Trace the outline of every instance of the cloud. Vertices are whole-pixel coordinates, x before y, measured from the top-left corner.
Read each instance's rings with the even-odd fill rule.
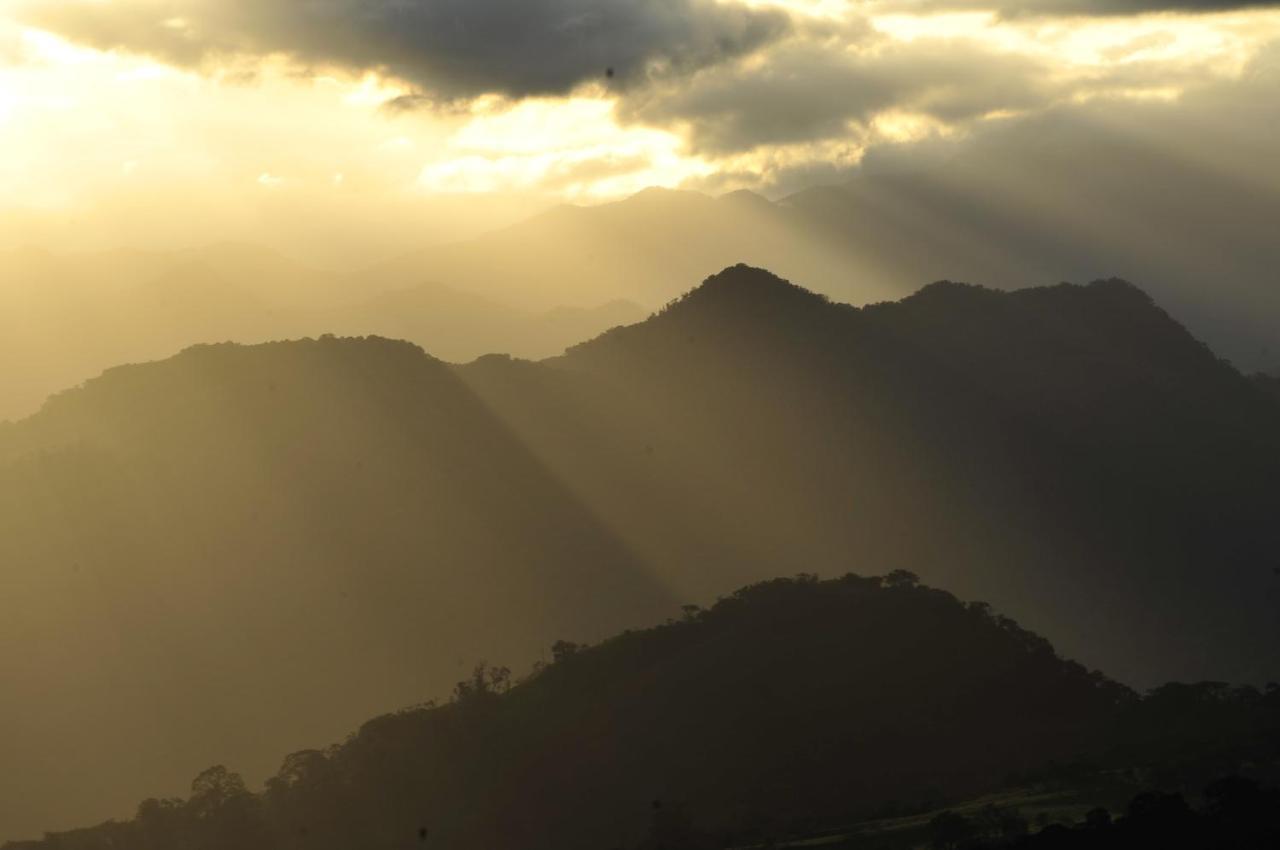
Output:
[[[774,195],[800,190],[783,198],[782,206],[795,212],[800,232],[830,234],[831,242],[845,246],[858,283],[903,291],[943,277],[1008,288],[1121,275],[1140,285],[1217,350],[1247,369],[1280,369],[1280,287],[1277,283],[1280,253],[1274,222],[1280,219],[1280,171],[1274,155],[1274,134],[1280,115],[1280,47],[1279,42],[1255,56],[1238,79],[1205,82],[1168,101],[1107,97],[1064,103],[1020,117],[985,123],[970,133],[912,143],[873,145],[856,167],[820,172],[809,162],[770,176]],[[834,185],[809,189],[816,180]]]
[[[1280,0],[892,0],[887,5],[906,11],[921,13],[947,11],[995,11],[1005,18],[1040,16],[1072,16],[1113,17],[1165,12],[1190,14],[1227,12],[1280,6]]]
[[[651,78],[689,73],[747,54],[786,33],[791,21],[783,12],[712,0],[305,0],[133,0],[113,3],[47,1],[19,6],[24,21],[96,47],[147,53],[181,66],[201,66],[231,57],[285,55],[300,63],[384,71],[419,88],[435,102],[494,93],[516,98],[566,93],[583,82],[597,80],[621,91]]]
[[[692,153],[709,158],[735,157],[776,147],[812,144],[839,139],[864,145],[886,135],[899,140],[922,132],[900,132],[908,123],[927,132],[967,131],[986,119],[1040,111],[1062,103],[1102,97],[1169,98],[1205,82],[1238,73],[1241,63],[1278,31],[1275,15],[1257,15],[1247,32],[1236,19],[1202,26],[1183,18],[1121,23],[1080,22],[1045,33],[1039,24],[990,23],[955,34],[935,25],[905,35],[873,18],[816,26],[798,24],[788,35],[746,57],[669,82],[659,82],[622,93],[617,113],[620,120],[665,128],[684,135]]]
[[[622,119],[658,125],[685,125],[694,150],[711,154],[738,153],[762,146],[816,141],[852,136],[878,112],[893,110],[921,114],[952,124],[1001,110],[1019,110],[1045,104],[1060,91],[1047,64],[1032,58],[994,51],[969,42],[927,38],[908,43],[872,44],[818,43],[799,37],[749,62],[696,75],[676,86],[639,91],[625,98],[618,113]]]

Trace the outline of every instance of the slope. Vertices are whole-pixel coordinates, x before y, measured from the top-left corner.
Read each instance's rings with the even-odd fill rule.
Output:
[[[140,795],[176,791],[194,765],[226,756],[260,775],[283,743],[324,738],[387,706],[406,704],[457,676],[461,666],[491,655],[526,664],[561,629],[599,635],[621,622],[641,622],[671,603],[667,595],[604,526],[440,363],[406,342],[325,339],[255,347],[207,346],[161,363],[116,369],[84,387],[52,399],[37,418],[0,428],[0,556],[5,578],[0,644],[7,771],[0,794],[0,823],[9,834],[88,814],[107,816]]]
[[[482,668],[459,685],[452,702],[378,717],[340,746],[291,754],[261,796],[252,798],[224,767],[200,775],[189,801],[149,801],[134,821],[52,838],[45,846],[157,848],[188,842],[215,850],[410,846],[422,836],[433,846],[500,849],[639,847],[655,814],[693,817],[697,827],[725,837],[717,846],[737,846],[754,833],[861,818],[891,802],[943,801],[998,787],[1009,773],[1106,752],[1133,694],[1105,677],[1059,658],[1047,642],[1006,619],[896,573],[887,577],[777,580],[741,589],[704,611],[689,609],[682,621],[619,635],[590,648],[557,643],[555,661],[511,689],[505,673]]]

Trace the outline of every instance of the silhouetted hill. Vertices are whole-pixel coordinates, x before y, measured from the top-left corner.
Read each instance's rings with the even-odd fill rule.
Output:
[[[466,850],[753,846],[808,832],[838,839],[843,828],[885,811],[921,811],[1000,789],[1011,776],[1051,775],[1086,783],[1096,776],[1153,776],[1211,759],[1217,766],[1268,764],[1280,755],[1280,691],[1170,685],[1142,698],[1106,677],[1058,657],[1048,642],[981,604],[962,604],[949,593],[921,586],[906,572],[880,577],[778,579],[740,589],[705,610],[686,605],[683,618],[658,627],[623,633],[592,647],[557,641],[552,661],[512,687],[509,670],[481,665],[457,686],[449,703],[409,709],[369,721],[340,745],[290,754],[261,794],[251,794],[239,776],[221,765],[198,774],[188,799],[145,800],[133,819],[22,844],[12,850],[143,850],[189,845],[213,850],[394,848],[423,843]],[[953,814],[934,818],[930,831],[977,841],[982,825]],[[1251,785],[1239,779],[1235,802],[1248,802]],[[1119,835],[1139,825],[1133,808]]]
[[[593,648],[557,643],[554,663],[508,691],[505,673],[482,669],[462,684],[448,705],[411,710],[370,721],[340,747],[291,755],[264,795],[248,799],[232,779],[213,789],[195,785],[189,803],[143,804],[137,822],[75,834],[75,847],[172,847],[189,840],[210,850],[303,847],[400,847],[412,844],[420,827],[428,829],[430,843],[459,849],[639,847],[657,805],[683,806],[703,827],[722,832],[760,822],[810,822],[864,816],[889,801],[945,800],[997,786],[1007,775],[1099,749],[1120,709],[1132,696],[1125,688],[1057,657],[1047,642],[1007,621],[897,574],[884,579],[849,576],[837,581],[779,580],[743,589],[705,611],[688,609],[685,620],[612,638]]]
[[[138,796],[171,793],[194,766],[225,759],[261,776],[270,757],[456,680],[460,665],[491,657],[524,667],[558,635],[598,636],[682,601],[706,601],[744,583],[790,573],[903,568],[1009,613],[1086,663],[1139,686],[1177,678],[1265,682],[1280,673],[1274,484],[1280,477],[1280,404],[1209,351],[1135,288],[1115,281],[1007,293],[938,283],[903,301],[858,308],[833,303],[755,268],[727,269],[643,323],[616,329],[540,364],[495,355],[452,367],[407,344],[364,338],[196,348],[163,363],[121,368],[50,401],[37,417],[0,427],[0,563],[14,564],[0,609],[12,745],[4,824],[56,826],[57,811],[106,815]],[[57,766],[73,759],[100,766],[68,778]]]

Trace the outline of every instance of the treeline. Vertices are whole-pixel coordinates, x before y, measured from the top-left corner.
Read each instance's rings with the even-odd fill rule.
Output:
[[[1181,792],[1146,791],[1134,797],[1123,814],[1116,819],[1106,808],[1093,808],[1076,825],[1050,824],[1032,834],[1026,821],[1015,812],[1001,810],[993,806],[969,816],[949,811],[939,814],[929,823],[930,846],[936,850],[1076,850],[1117,850],[1146,847],[1168,850],[1204,850],[1218,848],[1237,850],[1266,850],[1280,846],[1280,790],[1266,786],[1253,779],[1232,775],[1214,781],[1204,789],[1200,805],[1193,807]]]
[[[647,630],[629,631],[591,647],[559,641],[550,660],[517,683],[506,669],[482,665],[441,705],[429,704],[371,720],[341,745],[291,754],[259,794],[224,766],[199,774],[187,799],[145,800],[133,819],[8,846],[7,850],[253,850],[434,847],[512,850],[752,845],[871,817],[887,808],[926,810],[995,790],[1011,780],[1049,783],[1119,766],[1167,781],[1180,781],[1247,760],[1280,758],[1280,692],[1214,684],[1165,686],[1145,696],[1057,655],[1048,642],[980,603],[966,604],[901,570],[882,577],[778,579],[744,588],[707,609],[687,605],[680,618]]]

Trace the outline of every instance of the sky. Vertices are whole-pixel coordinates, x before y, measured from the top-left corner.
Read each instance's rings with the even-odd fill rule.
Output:
[[[1055,110],[1193,103],[1204,113],[1206,96],[1229,101],[1234,87],[1247,87],[1280,35],[1280,8],[1213,0],[720,0],[0,0],[0,248],[29,244],[80,250],[119,246],[166,248],[221,241],[263,241],[321,264],[354,266],[422,244],[445,242],[508,224],[556,203],[592,204],[627,196],[651,185],[719,192],[747,188],[774,198],[855,173],[868,157],[963,143]],[[1196,112],[1193,124],[1219,120]]]

